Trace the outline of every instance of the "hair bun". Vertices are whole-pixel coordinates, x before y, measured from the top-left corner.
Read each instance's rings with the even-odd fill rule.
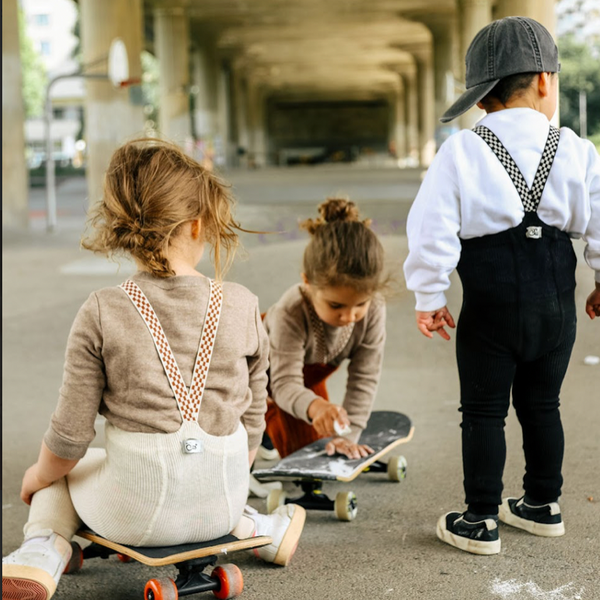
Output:
[[[318,206],[318,210],[321,216],[316,219],[306,219],[300,223],[300,228],[306,230],[312,235],[321,227],[328,224],[336,222],[361,222],[368,228],[372,221],[368,219],[361,221],[358,208],[353,201],[343,198],[334,198],[330,197],[323,203]]]
[[[322,218],[326,223],[330,223],[334,221],[359,221],[359,212],[354,202],[343,198],[328,198],[325,202],[319,205],[318,210]]]

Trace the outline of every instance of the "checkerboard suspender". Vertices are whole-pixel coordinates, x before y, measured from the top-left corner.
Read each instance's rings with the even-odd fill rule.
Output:
[[[541,158],[531,189],[529,189],[525,180],[514,160],[494,133],[485,126],[478,126],[473,128],[473,132],[480,136],[489,146],[506,170],[518,192],[524,207],[525,212],[536,212],[556,154],[560,136],[560,130],[550,125],[548,137]]]
[[[223,301],[223,294],[222,285],[210,279],[210,293],[206,316],[204,322],[200,344],[192,378],[189,395],[189,405],[188,407],[191,412],[192,420],[196,420],[199,412],[215,342]]]
[[[189,421],[196,421],[198,415],[215,340],[222,304],[222,286],[210,279],[210,295],[198,353],[195,364],[189,395],[178,366],[163,329],[154,310],[140,288],[133,280],[128,280],[119,286],[128,296],[143,319],[151,335],[176,400],[183,419]]]

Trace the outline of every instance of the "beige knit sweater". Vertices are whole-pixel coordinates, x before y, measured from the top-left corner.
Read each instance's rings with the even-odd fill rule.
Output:
[[[80,459],[95,436],[94,423],[98,412],[119,429],[132,432],[171,433],[179,429],[182,421],[176,402],[148,329],[131,301],[121,289],[112,286],[92,293],[77,314],[68,339],[63,381],[57,406],[44,439],[50,450],[64,459]],[[239,284],[225,282],[222,312],[198,421],[208,434],[222,436],[234,433],[241,421],[247,431],[250,451],[258,447],[264,428],[269,344],[261,320],[256,296]],[[164,330],[186,385],[190,384],[208,301],[209,283],[205,277],[179,276],[161,279],[146,273],[138,273],[131,278],[139,285],[153,307]]]
[[[284,410],[296,417],[310,423],[307,413],[308,407],[316,397],[315,393],[303,386],[303,365],[318,363],[320,359],[316,333],[310,317],[310,306],[301,293],[301,285],[296,285],[286,291],[279,301],[267,311],[264,321],[270,340],[270,385],[274,401]],[[381,296],[375,296],[365,317],[355,325],[348,341],[342,349],[339,344],[344,328],[329,326],[321,321],[328,353],[340,349],[337,355],[329,359],[328,364],[339,366],[345,359],[349,359],[347,388],[342,404],[347,411],[352,425],[352,432],[348,438],[357,441],[369,418],[375,397],[382,366],[385,337],[385,304]]]

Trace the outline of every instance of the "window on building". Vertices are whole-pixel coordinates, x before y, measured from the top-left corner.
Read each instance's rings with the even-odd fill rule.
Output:
[[[44,56],[47,56],[51,54],[51,43],[48,41],[41,41],[40,44],[40,54]]]
[[[55,119],[61,119],[65,118],[65,109],[62,107],[54,107],[52,110],[54,120]]]
[[[33,23],[38,26],[48,26],[50,22],[50,19],[48,14],[37,14],[33,16]]]

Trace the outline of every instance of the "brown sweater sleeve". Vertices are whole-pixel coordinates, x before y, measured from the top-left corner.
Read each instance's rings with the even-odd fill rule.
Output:
[[[82,458],[95,435],[94,425],[106,383],[102,353],[103,338],[100,323],[98,300],[94,292],[81,307],[72,325],[67,344],[63,380],[59,395],[59,400],[48,429],[44,436],[44,440],[49,449],[60,458],[73,460]]]
[[[348,377],[345,397],[343,403],[351,423],[352,431],[347,438],[356,442],[366,425],[372,410],[381,373],[386,332],[385,326],[386,316],[386,308],[383,299],[377,299],[373,303],[367,317],[368,321],[363,339],[350,355],[350,362],[348,366]]]
[[[304,369],[308,331],[301,305],[297,304],[289,308],[284,304],[271,307],[267,313],[266,322],[268,328],[271,352],[270,359],[271,364],[270,375],[270,382],[273,399],[281,409],[298,418],[310,423],[307,413],[310,403],[317,397],[314,392],[304,386],[303,367]]]
[[[248,441],[249,451],[256,449],[260,444],[265,426],[264,415],[266,411],[267,385],[268,381],[267,372],[269,365],[269,340],[263,326],[257,302],[255,309],[254,319],[258,342],[256,354],[248,357],[249,386],[252,396],[252,400],[248,408],[241,418],[243,424],[248,434]]]

